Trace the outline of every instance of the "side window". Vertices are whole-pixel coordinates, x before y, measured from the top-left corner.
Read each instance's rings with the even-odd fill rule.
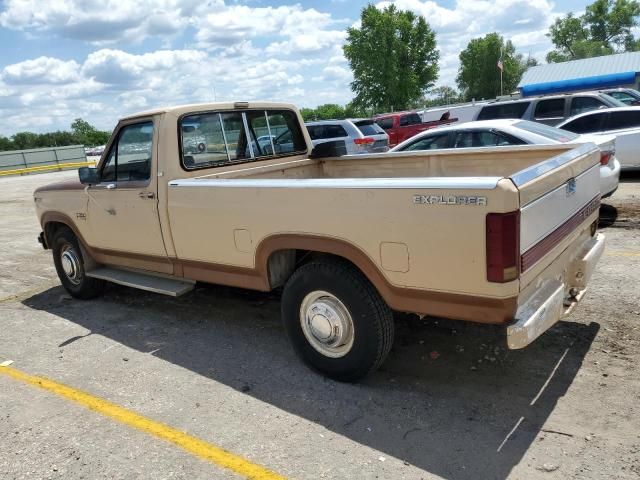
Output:
[[[535,109],[534,118],[539,119],[564,118],[564,114],[565,98],[556,99],[540,100],[537,104]]]
[[[399,125],[402,126],[406,126],[418,124],[422,123],[421,119],[419,115],[415,113],[414,113],[403,115],[400,117],[400,121]]]
[[[382,118],[375,121],[381,128],[385,130],[392,129],[394,121],[393,117],[388,117],[390,118]]]
[[[118,133],[118,137],[110,151],[101,172],[101,182],[111,182],[144,181],[150,179],[152,158],[153,122],[144,122],[125,126]]]
[[[402,151],[411,151],[430,150],[448,148],[448,133],[442,133],[444,134],[434,135],[427,137],[422,138],[407,146]]]
[[[516,145],[526,143],[521,140],[506,134],[501,134],[486,130],[481,130],[477,131],[465,131],[457,133],[454,142],[454,148],[467,148],[490,147],[499,146]]]
[[[636,100],[637,99],[628,93],[621,91],[614,91],[612,92],[607,92],[608,95],[629,105],[632,105]]]
[[[463,131],[457,133],[455,137],[454,144],[454,148],[469,148],[473,146],[473,132],[469,131]]]
[[[183,161],[187,168],[196,168],[200,166],[225,162],[231,159],[225,139],[222,127],[222,121],[219,114],[207,114],[191,115],[183,119],[181,128]]]
[[[312,140],[327,139],[347,137],[348,135],[345,129],[340,125],[325,124],[323,125],[312,125],[307,127]]]
[[[324,130],[324,126],[322,125],[309,125],[308,124],[307,129],[312,140],[316,140],[324,138],[323,136]]]
[[[340,125],[326,125],[325,129],[325,133],[326,137],[324,138],[334,138],[347,137],[348,135],[344,128]]]
[[[574,120],[562,126],[561,128],[576,133],[580,134],[589,133],[595,132],[600,130],[604,114],[590,114]]]
[[[640,111],[613,111],[609,113],[609,118],[605,128],[605,130],[616,130],[636,127],[640,126]]]
[[[101,182],[115,182],[116,178],[116,147],[112,148],[106,161],[102,169],[101,176]]]
[[[509,135],[504,135],[489,131],[480,131],[474,132],[473,147],[483,147],[502,146],[523,144],[524,142]]]
[[[523,101],[520,102],[517,102],[494,104],[483,107],[478,115],[477,120],[501,119],[512,118],[521,118],[524,114],[531,102]]]
[[[278,111],[275,110],[266,112],[268,127],[274,137],[274,144],[275,152],[270,152],[271,146],[266,154],[275,155],[283,155],[306,151],[307,146],[298,121],[298,117],[291,111]]]
[[[570,116],[572,116],[585,112],[597,109],[606,106],[602,101],[594,97],[573,97],[571,104]]]

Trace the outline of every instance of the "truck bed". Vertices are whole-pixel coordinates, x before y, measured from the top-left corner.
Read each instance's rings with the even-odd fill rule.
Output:
[[[474,177],[507,177],[531,166],[540,163],[569,151],[576,146],[572,145],[530,145],[507,147],[448,150],[405,152],[345,156],[337,158],[320,160],[302,159],[272,163],[265,162],[261,165],[244,164],[236,169],[226,169],[221,173],[213,173],[197,177],[201,179],[219,178],[224,179],[240,178],[269,179],[378,178]]]
[[[208,281],[197,268],[199,264],[213,263],[227,267],[258,269],[264,246],[276,237],[330,238],[348,245],[358,245],[358,251],[353,253],[381,274],[380,282],[389,292],[384,298],[395,309],[500,324],[508,319],[478,303],[478,297],[491,298],[498,302],[511,302],[574,242],[583,242],[597,216],[592,204],[599,200],[597,182],[600,151],[592,144],[573,146],[523,146],[498,148],[492,151],[468,149],[458,152],[443,151],[364,155],[318,161],[305,159],[239,168],[205,176],[169,182],[168,210],[176,256],[191,263],[195,268],[185,267],[185,277]],[[516,280],[500,283],[486,281],[486,214],[513,212],[522,212],[520,255],[533,260]],[[579,194],[564,202],[558,200],[556,193],[572,177],[578,177]],[[538,242],[573,218],[571,228],[547,249],[539,248]],[[422,303],[394,297],[394,289],[401,289],[404,295],[419,297],[424,292],[434,293],[433,299]],[[246,279],[238,277],[237,286],[246,286]],[[455,295],[455,300],[438,302],[448,295]],[[458,306],[455,313],[447,309],[452,303]],[[267,290],[269,285],[252,285]],[[545,218],[549,210],[556,213]],[[277,248],[286,248],[286,241]]]

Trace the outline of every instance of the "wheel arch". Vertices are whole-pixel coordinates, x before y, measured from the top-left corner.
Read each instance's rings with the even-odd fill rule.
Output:
[[[336,258],[352,265],[364,275],[378,291],[383,298],[389,303],[388,297],[391,292],[391,287],[374,262],[365,252],[349,242],[338,238],[298,234],[278,234],[266,238],[259,245],[256,252],[256,267],[268,281],[272,288],[283,285],[296,268],[303,264],[320,257]]]

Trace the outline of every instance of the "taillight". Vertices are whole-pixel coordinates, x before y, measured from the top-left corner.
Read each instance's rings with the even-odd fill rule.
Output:
[[[605,151],[601,151],[600,162],[601,165],[608,165],[609,162],[611,158],[615,155],[615,151],[613,150],[609,150]]]
[[[505,213],[493,213],[487,214],[486,221],[486,251],[487,277],[488,281],[502,283],[508,282],[517,279],[519,275],[519,243],[520,215],[519,211]]]
[[[357,145],[362,145],[371,144],[375,142],[375,139],[370,137],[366,137],[362,138],[358,138],[354,139],[354,143]]]

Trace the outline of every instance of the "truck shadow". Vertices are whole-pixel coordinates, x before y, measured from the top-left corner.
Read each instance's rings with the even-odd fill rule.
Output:
[[[600,326],[594,323],[561,322],[524,351],[505,351],[500,329],[439,320],[420,320],[413,316],[398,315],[395,346],[383,368],[359,384],[339,384],[309,370],[293,354],[280,323],[279,296],[213,286],[199,286],[191,294],[175,299],[112,285],[103,298],[88,302],[61,300],[62,287],[55,287],[22,302],[29,307],[49,312],[134,349],[145,352],[243,392],[259,400],[323,426],[340,435],[448,480],[505,479],[535,440],[558,402],[575,378]],[[75,337],[63,343],[69,345],[82,337]],[[572,432],[548,432],[552,435]]]

